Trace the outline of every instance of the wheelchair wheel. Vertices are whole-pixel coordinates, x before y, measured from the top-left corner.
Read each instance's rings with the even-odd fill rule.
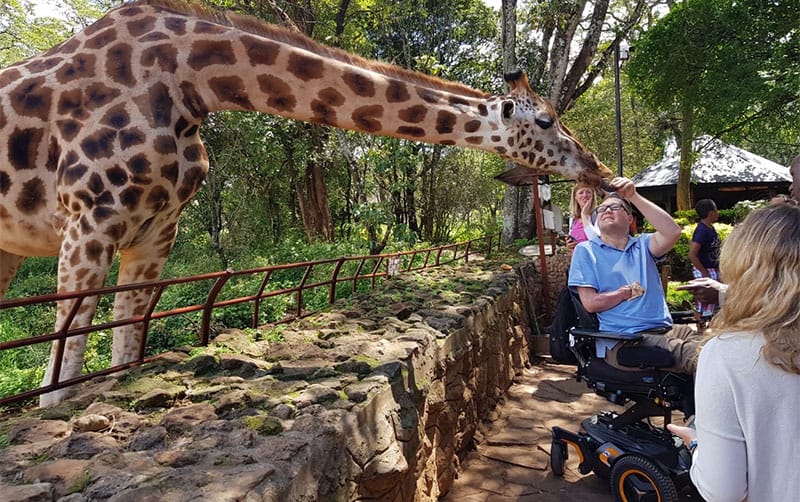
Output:
[[[557,476],[563,476],[565,462],[567,458],[567,454],[566,445],[562,442],[554,439],[551,444],[550,459],[550,464],[553,474]]]
[[[679,502],[678,494],[675,485],[668,475],[647,458],[633,454],[621,458],[612,466],[610,481],[612,493],[617,501],[626,502]]]

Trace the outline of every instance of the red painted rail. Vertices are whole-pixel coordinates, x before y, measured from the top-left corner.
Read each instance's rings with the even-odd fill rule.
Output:
[[[0,406],[28,399],[39,395],[143,364],[153,358],[145,356],[149,326],[152,321],[202,311],[202,319],[199,329],[199,345],[208,345],[214,310],[245,303],[253,303],[252,328],[258,327],[260,310],[263,300],[274,297],[292,295],[294,300],[293,313],[271,324],[285,323],[314,313],[304,308],[303,292],[311,289],[328,287],[328,304],[335,302],[338,285],[350,282],[352,292],[356,292],[359,283],[368,281],[371,288],[375,288],[378,280],[401,273],[438,266],[461,260],[468,262],[471,255],[478,254],[489,257],[500,236],[486,236],[474,240],[425,249],[378,255],[358,256],[270,266],[239,271],[229,270],[193,276],[102,288],[88,291],[45,295],[33,297],[0,301],[0,314],[7,309],[54,303],[66,300],[75,300],[71,307],[65,327],[53,333],[0,342],[0,351],[16,349],[56,341],[58,362],[68,338],[128,325],[142,323],[144,335],[136,361],[87,373],[79,377],[63,381],[59,380],[60,367],[55,370],[53,380],[39,388],[0,398]],[[86,297],[99,297],[138,289],[150,289],[152,293],[146,312],[142,315],[70,329],[71,322]],[[213,282],[204,303],[157,311],[158,303],[166,288],[203,281]],[[251,294],[234,298],[218,299],[232,278],[261,275],[259,286]],[[294,286],[269,289],[271,282],[280,271],[302,271],[302,277]],[[355,270],[351,275],[341,275],[347,264],[354,264]],[[327,279],[309,282],[316,272],[324,275]]]

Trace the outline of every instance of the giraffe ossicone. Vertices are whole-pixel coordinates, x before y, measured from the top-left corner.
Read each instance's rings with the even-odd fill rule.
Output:
[[[551,105],[533,92],[521,71],[506,75],[510,93],[498,97],[457,84],[362,58],[312,42],[309,38],[254,19],[169,0],[140,0],[117,7],[95,23],[53,49],[0,71],[0,298],[24,259],[29,256],[59,256],[58,292],[81,291],[102,287],[116,252],[121,257],[118,285],[158,279],[173,245],[180,212],[198,190],[208,171],[208,158],[198,133],[201,122],[211,113],[222,110],[250,110],[374,134],[489,151],[527,167],[597,184],[612,173],[562,125]],[[43,385],[54,383],[55,367],[60,367],[59,382],[81,375],[86,337],[68,339],[59,365],[53,349]],[[137,359],[142,326],[116,328],[111,358],[114,366]],[[129,318],[143,313],[152,292],[141,290],[117,294],[114,309],[115,318]],[[72,322],[72,328],[90,324],[97,299],[86,298]],[[42,395],[39,403],[45,407],[65,399],[69,391],[61,390]],[[72,301],[64,301],[57,308],[57,329],[66,323]]]

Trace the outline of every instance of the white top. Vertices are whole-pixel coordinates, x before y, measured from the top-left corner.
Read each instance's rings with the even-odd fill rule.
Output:
[[[759,332],[725,334],[708,341],[701,351],[695,383],[697,441],[698,446],[694,453],[691,477],[700,494],[709,502],[727,501],[774,502],[800,500],[800,477],[797,470],[800,459],[800,446],[796,440],[800,427],[800,375],[787,372],[767,362],[760,353],[765,340]]]

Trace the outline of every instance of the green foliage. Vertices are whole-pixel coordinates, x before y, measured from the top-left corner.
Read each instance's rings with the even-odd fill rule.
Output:
[[[675,311],[690,310],[694,309],[694,299],[690,292],[686,291],[681,291],[674,289],[684,282],[673,281],[669,281],[666,298],[670,311]]]
[[[780,159],[785,161],[795,153],[800,124],[800,66],[796,64],[800,49],[797,20],[800,16],[800,2],[764,2],[760,0],[733,2],[722,0],[689,0],[674,4],[669,13],[633,43],[637,48],[627,66],[631,83],[647,104],[664,115],[664,126],[679,129],[687,125],[675,123],[683,106],[691,109],[697,135],[705,133],[725,136],[728,141],[749,137],[749,147],[755,151],[777,152],[778,137],[791,138],[781,149]],[[759,149],[752,139],[757,136],[763,143]],[[771,131],[767,134],[759,133],[758,129]]]

